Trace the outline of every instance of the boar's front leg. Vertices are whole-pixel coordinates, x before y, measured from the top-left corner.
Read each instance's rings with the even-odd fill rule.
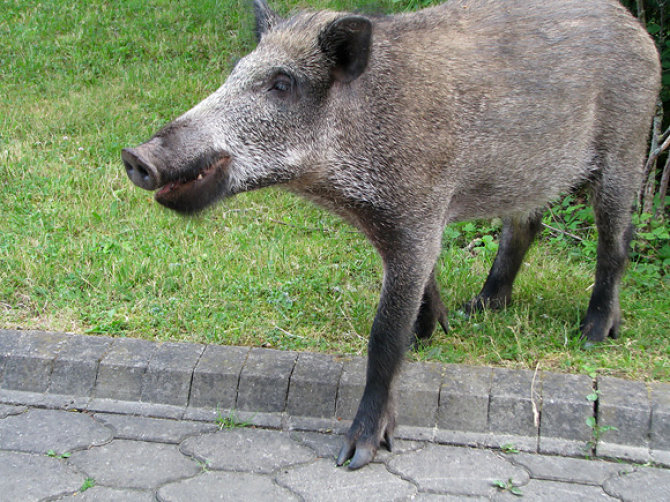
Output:
[[[395,416],[391,396],[392,381],[400,366],[417,318],[426,287],[431,279],[431,273],[439,252],[439,231],[437,240],[432,236],[430,245],[420,244],[421,249],[386,250],[379,245],[384,261],[384,279],[380,301],[372,327],[368,348],[368,360],[365,390],[355,418],[345,438],[336,463],[341,466],[350,458],[349,469],[357,469],[371,462],[383,439],[390,451],[395,424]],[[397,242],[390,245],[398,246]]]

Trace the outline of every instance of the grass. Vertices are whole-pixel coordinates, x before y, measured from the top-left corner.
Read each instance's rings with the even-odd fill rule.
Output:
[[[251,20],[244,0],[182,2],[131,0],[122,3],[7,0],[0,2],[0,314],[0,328],[28,328],[168,340],[258,346],[337,353],[364,354],[381,284],[381,261],[362,236],[335,217],[285,192],[270,190],[241,195],[195,218],[180,218],[156,205],[149,194],[131,186],[120,163],[120,149],[144,141],[158,128],[208,95],[222,83],[233,59],[252,48]],[[445,232],[445,249],[440,259],[438,281],[450,313],[450,334],[436,332],[431,344],[408,356],[414,359],[588,373],[595,371],[634,378],[670,381],[668,274],[646,263],[632,264],[622,286],[622,303],[625,319],[621,337],[589,352],[580,350],[576,337],[580,317],[586,310],[595,261],[578,243],[548,234],[532,249],[516,285],[515,303],[504,311],[465,319],[457,308],[480,289],[495,252],[495,242],[489,238],[473,248],[467,245],[491,225],[455,226]],[[275,1],[275,5],[283,14],[301,6],[352,8],[360,1]],[[402,8],[409,4],[387,0],[380,5]]]

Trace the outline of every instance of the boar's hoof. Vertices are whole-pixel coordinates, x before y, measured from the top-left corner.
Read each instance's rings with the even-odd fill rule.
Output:
[[[382,428],[383,433],[368,434],[364,432],[363,421],[356,419],[345,436],[336,462],[338,466],[342,466],[351,458],[351,462],[347,465],[350,470],[356,470],[370,463],[374,458],[379,448],[380,443],[384,443],[389,452],[393,450],[393,436],[395,425],[395,418],[394,413],[389,411],[386,416],[381,422],[386,425]]]
[[[620,325],[620,314],[617,313],[610,318],[606,316],[591,316],[587,314],[586,318],[582,322],[580,326],[582,345],[583,349],[591,349],[596,347],[606,340],[607,337],[614,339],[618,338]]]

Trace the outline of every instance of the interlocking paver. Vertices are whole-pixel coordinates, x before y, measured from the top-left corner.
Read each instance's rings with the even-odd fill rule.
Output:
[[[336,466],[332,460],[320,459],[315,462],[291,469],[284,470],[277,475],[277,482],[281,485],[287,487],[296,492],[306,501],[315,501],[324,502],[360,499],[361,500],[382,500],[386,501],[401,500],[406,500],[417,492],[416,488],[413,484],[390,473],[380,464],[372,464],[356,472],[352,472],[345,468]]]
[[[162,487],[158,491],[158,500],[162,502],[181,502],[186,500],[199,501],[221,501],[225,502],[252,501],[285,501],[290,502],[301,500],[288,490],[275,484],[269,476],[259,474],[230,472],[205,472],[194,478],[172,483]]]
[[[151,418],[117,414],[100,413],[95,415],[95,419],[112,428],[115,439],[128,439],[140,441],[146,441],[178,444],[186,438],[196,434],[216,431],[218,427],[212,423]]]
[[[487,496],[494,492],[493,483],[496,480],[513,480],[515,484],[520,486],[528,483],[530,477],[524,468],[515,466],[500,455],[487,450],[483,450],[435,445],[430,444],[423,450],[408,453],[391,459],[388,464],[390,470],[416,482],[421,490],[447,494]]]
[[[270,430],[243,428],[225,429],[219,432],[186,439],[181,446],[182,453],[193,457],[206,464],[208,468],[214,470],[243,471],[261,473],[267,473],[279,468],[313,460],[316,456],[312,450],[292,440],[288,433],[283,432],[277,433]]]
[[[606,492],[614,497],[617,497],[628,502],[640,502],[661,501],[668,500],[670,492],[670,471],[666,469],[648,468],[638,468],[636,472],[628,473],[612,477],[605,481],[603,486]]]
[[[94,420],[87,414],[53,410],[32,409],[19,415],[10,416],[0,421],[0,449],[37,453],[43,454],[50,450],[59,454],[106,443],[110,441],[112,437],[111,431]]]
[[[36,501],[76,492],[81,486],[85,478],[82,474],[75,471],[60,460],[40,455],[14,452],[0,451],[0,500],[28,502]]]
[[[634,469],[630,465],[593,459],[589,460],[584,459],[524,453],[509,454],[508,457],[512,463],[525,467],[530,472],[531,478],[567,482],[571,481],[582,484],[595,485],[602,485],[605,480],[620,473],[630,472]]]
[[[146,490],[118,489],[100,486],[95,486],[82,492],[78,492],[73,495],[67,496],[57,500],[59,501],[78,502],[154,502],[156,499],[153,491]]]
[[[98,485],[116,488],[154,489],[166,483],[194,476],[203,469],[196,462],[180,454],[176,445],[172,445],[124,440],[115,440],[107,445],[83,451],[73,453],[67,461],[95,480]]]
[[[618,500],[607,495],[600,486],[591,486],[553,481],[539,480],[532,480],[526,485],[519,488],[519,494],[515,494],[508,490],[504,490],[500,489],[493,495],[492,500],[496,502],[526,500],[559,502],[592,501],[614,502]]]

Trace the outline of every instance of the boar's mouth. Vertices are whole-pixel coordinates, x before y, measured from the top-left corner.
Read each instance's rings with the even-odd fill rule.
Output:
[[[191,213],[199,211],[211,204],[225,194],[227,175],[227,166],[232,158],[227,154],[220,154],[200,163],[200,168],[187,169],[188,175],[182,176],[159,187],[155,195],[155,200],[162,205],[170,209],[185,213]]]

